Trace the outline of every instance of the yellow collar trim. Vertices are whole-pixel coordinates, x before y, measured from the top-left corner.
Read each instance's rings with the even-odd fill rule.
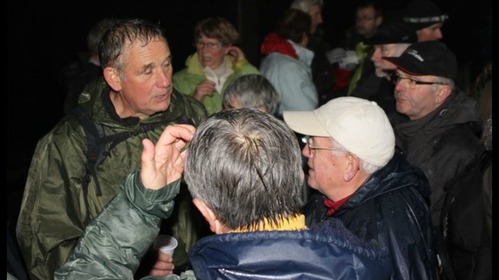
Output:
[[[257,225],[254,230],[257,231],[275,231],[298,230],[303,230],[308,228],[305,223],[305,219],[304,215],[298,214],[300,215],[295,215],[287,218],[283,218],[279,221],[277,225],[272,223],[269,223],[268,219],[266,219]],[[245,228],[240,228],[238,229],[228,231],[230,232],[248,232],[249,230]]]

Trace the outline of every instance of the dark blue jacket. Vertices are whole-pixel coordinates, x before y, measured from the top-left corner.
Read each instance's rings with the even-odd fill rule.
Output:
[[[428,202],[430,191],[427,179],[421,171],[413,167],[399,154],[395,154],[387,165],[373,174],[331,217],[341,220],[350,231],[365,240],[374,242],[387,249],[391,252],[394,270],[391,279],[437,279],[436,269],[437,265],[434,238],[432,231]],[[305,208],[307,224],[310,227],[330,218],[326,214],[327,208],[323,205],[324,195],[316,194],[311,197]]]
[[[339,220],[332,219],[327,222],[311,229],[292,231],[268,231],[224,234],[208,236],[197,241],[191,250],[191,261],[194,272],[190,269],[180,275],[148,276],[142,279],[172,280],[253,279],[303,279],[368,280],[387,279],[392,271],[391,264],[387,250],[376,245],[361,240],[347,230]],[[173,211],[174,199],[180,189],[180,179],[159,190],[145,189],[142,185],[138,170],[128,176],[123,182],[123,189],[89,225],[65,264],[55,272],[56,280],[85,279],[132,279],[142,257],[151,245],[158,233],[161,219],[169,217]]]
[[[386,250],[381,250],[374,245],[362,241],[347,231],[339,220],[332,219],[327,222],[325,226],[315,227],[309,230],[291,231],[267,231],[223,234],[204,237],[195,244],[191,252],[190,261],[197,279],[299,279],[388,279],[391,271],[391,264]]]

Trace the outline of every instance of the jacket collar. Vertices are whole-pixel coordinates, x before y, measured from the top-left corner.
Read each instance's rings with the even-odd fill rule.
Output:
[[[255,228],[250,230],[263,231],[272,231],[279,230],[277,231],[292,230],[302,230],[307,228],[305,224],[305,219],[304,215],[296,215],[284,218],[283,218],[276,224],[272,223],[267,219],[259,223]],[[245,228],[241,228],[234,230],[228,232],[248,232],[249,230]]]

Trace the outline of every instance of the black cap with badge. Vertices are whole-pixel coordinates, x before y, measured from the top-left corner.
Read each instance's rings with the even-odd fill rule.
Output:
[[[373,36],[369,38],[365,39],[365,44],[373,45],[392,44],[401,44],[406,43],[410,44],[417,41],[417,35],[415,31],[409,24],[403,22],[394,21],[382,25],[378,28]]]
[[[447,48],[445,44],[439,41],[427,41],[414,43],[406,49],[402,55],[398,57],[382,57],[386,60],[396,65],[398,69],[410,75],[417,76],[426,76],[424,75],[443,77],[456,81],[457,75],[457,61],[453,52]]]
[[[404,22],[411,24],[416,30],[422,29],[429,26],[440,22],[444,22],[448,19],[448,15],[442,12],[437,5],[433,2],[429,0],[413,0],[407,5],[405,9],[403,18]]]

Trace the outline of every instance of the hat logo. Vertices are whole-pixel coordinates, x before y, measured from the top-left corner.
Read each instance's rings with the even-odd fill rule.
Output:
[[[412,56],[414,57],[421,62],[424,62],[424,60],[419,54],[416,50],[411,49],[410,51],[409,49],[407,53]]]
[[[447,20],[448,19],[448,15],[447,14],[443,14],[443,15],[428,17],[414,18],[416,17],[405,17],[402,19],[406,22],[411,23],[416,23],[414,24],[421,23],[434,23],[443,22]]]

